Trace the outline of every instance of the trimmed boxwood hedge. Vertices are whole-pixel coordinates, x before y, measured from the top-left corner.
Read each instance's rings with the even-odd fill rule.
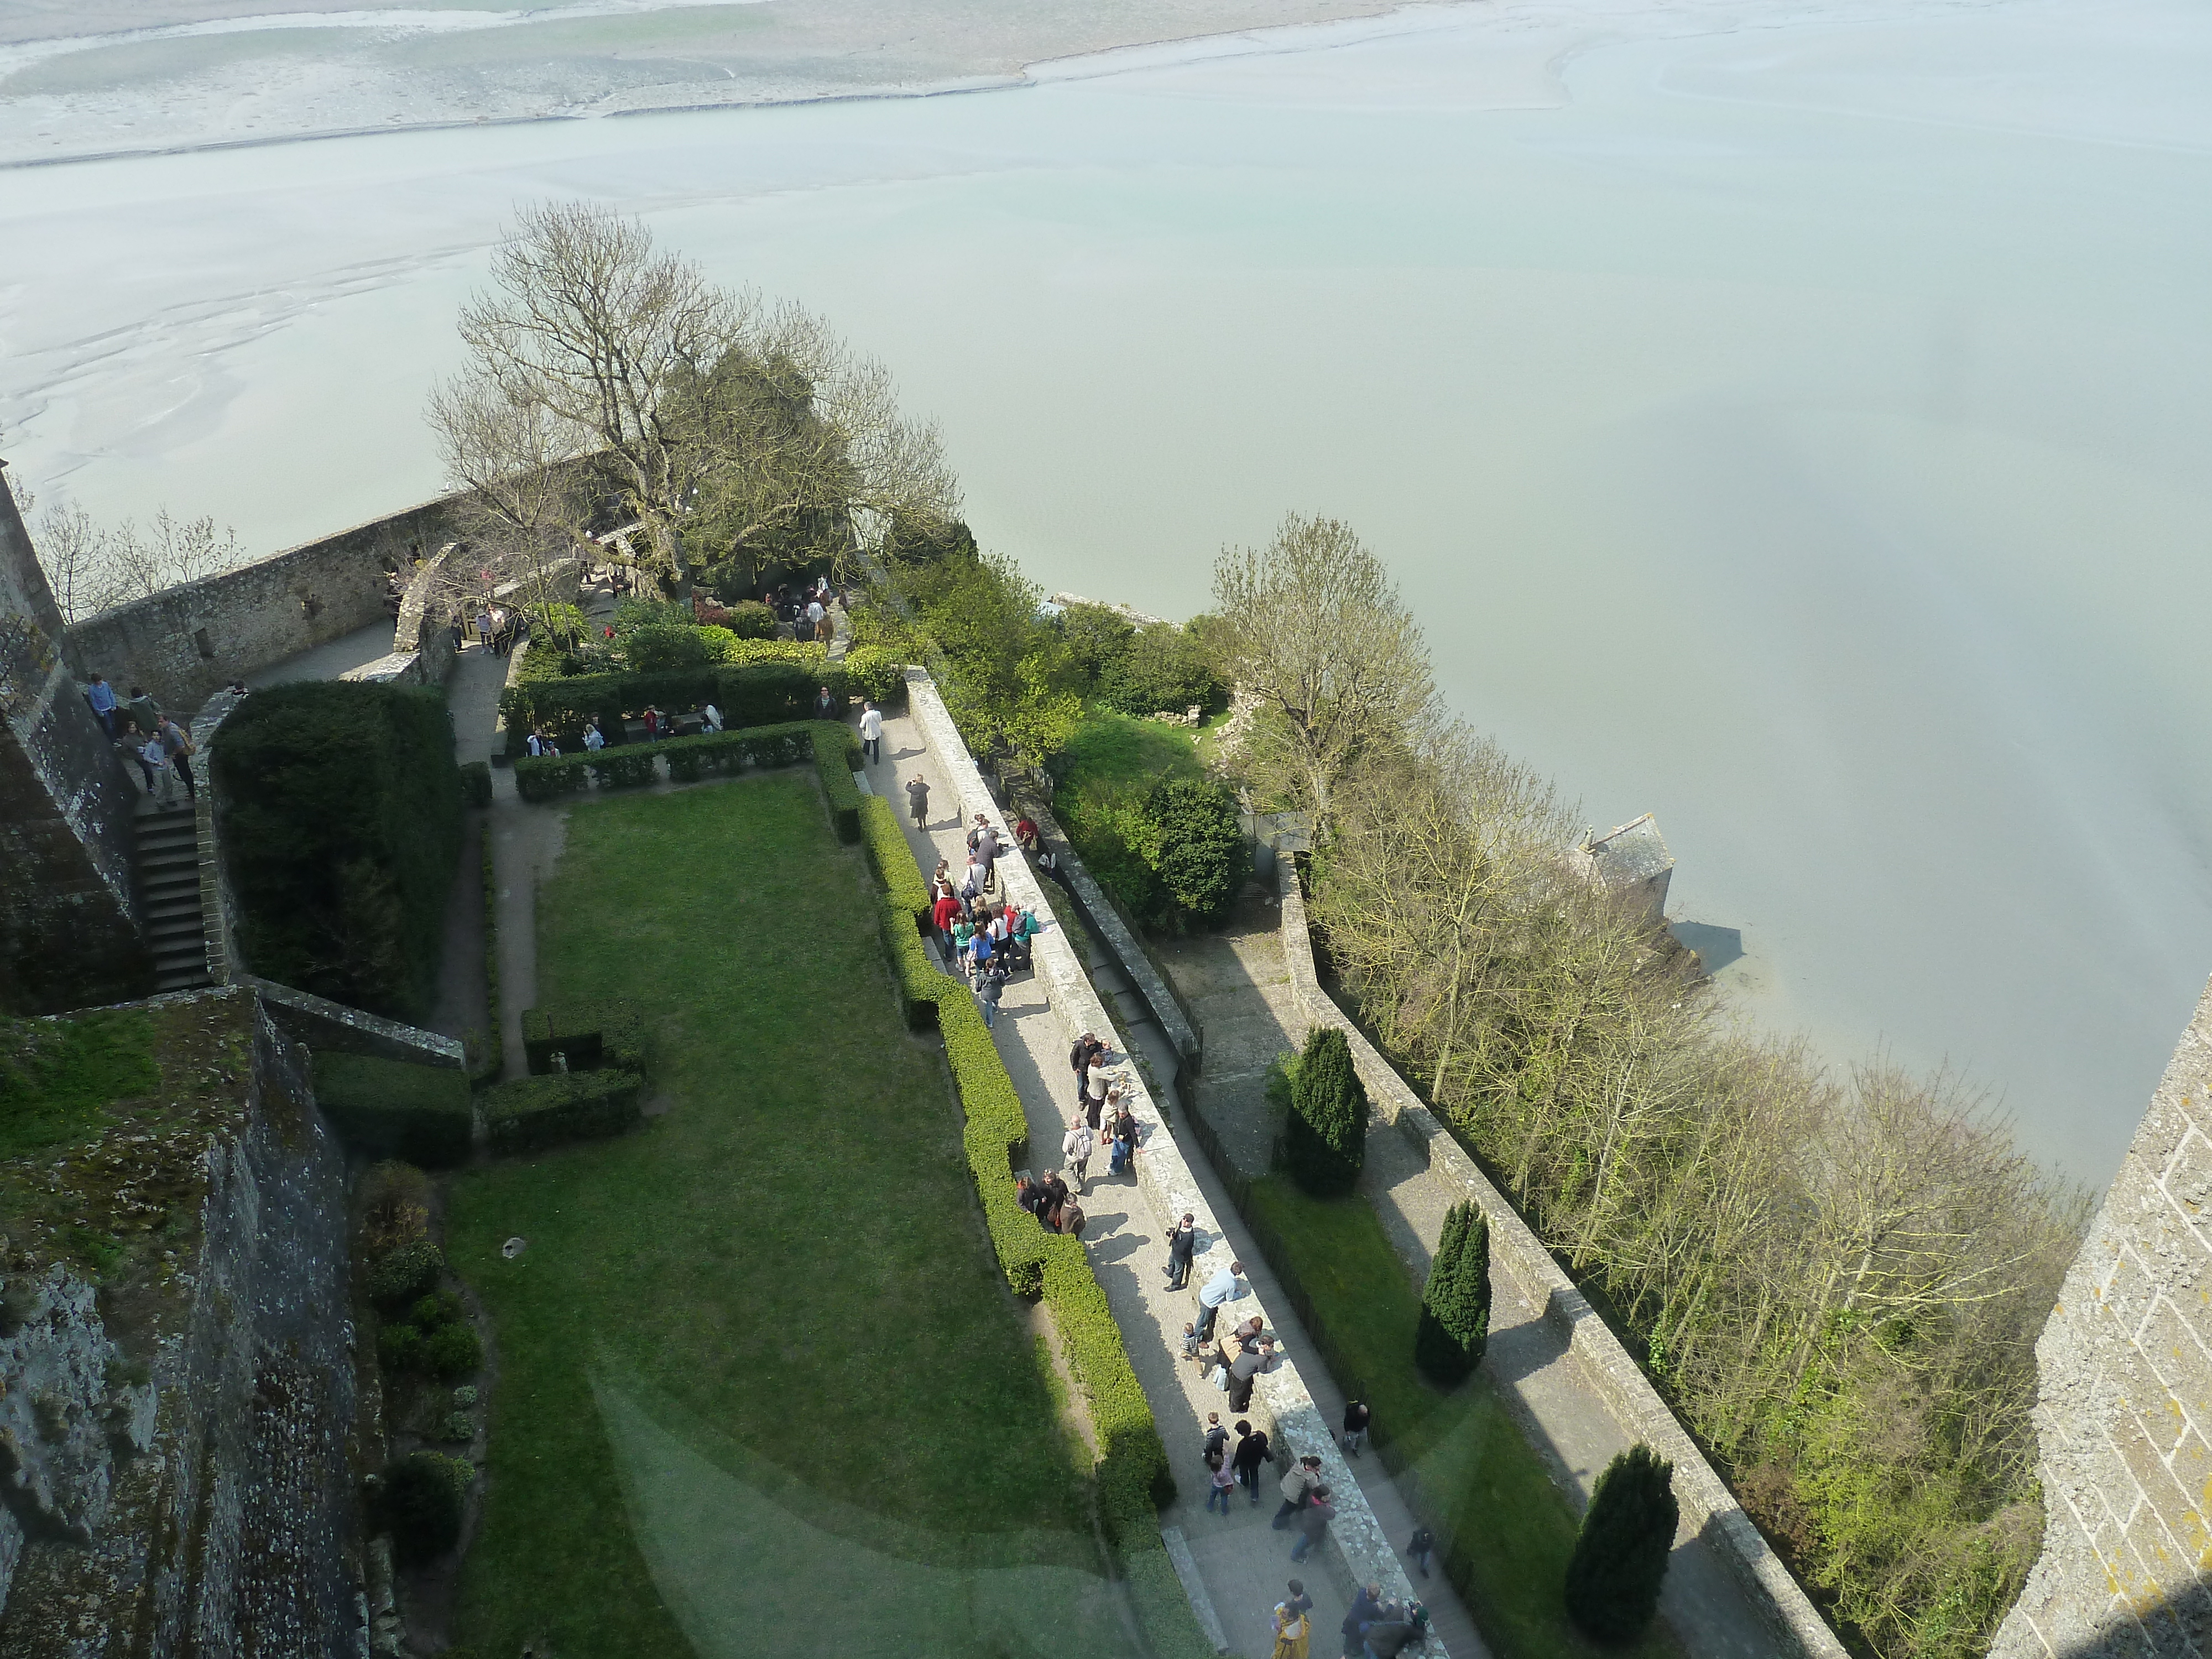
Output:
[[[424,1166],[451,1165],[466,1158],[471,1146],[471,1105],[467,1074],[462,1070],[350,1054],[326,1053],[314,1056],[312,1084],[317,1101],[347,1147],[380,1158],[395,1158]]]
[[[655,781],[659,762],[665,758],[673,781],[690,781],[710,773],[733,773],[744,768],[774,768],[813,760],[819,770],[834,827],[841,841],[853,842],[860,837],[859,810],[863,796],[852,772],[859,743],[854,729],[836,721],[804,721],[631,745],[592,755],[527,757],[514,763],[517,791],[526,801],[542,802],[586,788],[587,781],[604,789],[647,785]]]
[[[517,683],[501,694],[500,707],[509,757],[522,757],[531,730],[542,726],[550,731],[564,756],[581,750],[585,727],[595,715],[611,748],[625,744],[624,719],[640,714],[648,704],[671,713],[688,712],[705,702],[714,702],[727,730],[800,720],[811,714],[818,688],[826,686],[842,708],[848,701],[848,673],[843,666],[825,662],[769,662],[738,665],[712,665],[650,673],[608,673]]]
[[[496,1152],[511,1152],[535,1150],[574,1139],[619,1135],[639,1121],[643,1079],[635,1073],[610,1069],[523,1078],[492,1086],[482,1097],[489,1142]]]
[[[907,1023],[918,1030],[934,1024],[941,1032],[963,1112],[963,1145],[1001,1270],[1018,1293],[1042,1295],[1061,1334],[1071,1368],[1085,1391],[1103,1453],[1097,1471],[1103,1516],[1122,1559],[1155,1650],[1164,1659],[1198,1659],[1212,1654],[1158,1537],[1158,1507],[1174,1497],[1175,1485],[1150,1406],[1133,1372],[1117,1324],[1079,1240],[1046,1232],[1016,1203],[1012,1177],[1015,1152],[1029,1139],[1028,1121],[1017,1090],[965,984],[932,966],[920,932],[927,908],[927,889],[890,803],[878,795],[861,797],[857,813],[861,843],[883,885],[878,902],[882,934]]]
[[[210,745],[226,860],[240,911],[240,952],[255,974],[337,1001],[404,1020],[418,1021],[434,1006],[453,878],[462,840],[463,791],[443,690],[333,681],[287,684],[253,694],[227,718]]]
[[[623,1000],[610,1000],[589,1007],[556,1003],[525,1010],[521,1017],[527,1067],[530,1075],[555,1074],[554,1055],[561,1054],[571,1073],[608,1067],[648,1076],[646,1020],[635,1005]]]

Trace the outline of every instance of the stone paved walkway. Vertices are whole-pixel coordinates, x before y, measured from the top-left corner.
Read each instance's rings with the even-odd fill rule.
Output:
[[[1263,1475],[1261,1503],[1254,1507],[1240,1493],[1227,1518],[1206,1511],[1206,1474],[1200,1456],[1207,1413],[1219,1411],[1228,1421],[1225,1397],[1179,1357],[1180,1333],[1195,1314],[1194,1291],[1168,1292],[1164,1281],[1164,1248],[1157,1223],[1133,1177],[1106,1178],[1100,1157],[1085,1195],[1086,1245],[1173,1462],[1180,1496],[1160,1516],[1164,1532],[1182,1535],[1234,1653],[1261,1656],[1271,1649],[1270,1611],[1292,1575],[1300,1575],[1316,1601],[1314,1655],[1334,1655],[1352,1586],[1338,1582],[1335,1553],[1318,1550],[1302,1568],[1288,1561],[1292,1536],[1268,1526],[1276,1504],[1273,1474]],[[1028,1111],[1033,1164],[1056,1168],[1060,1139],[1077,1106],[1060,1031],[1036,980],[1024,975],[1009,985],[996,1027],[997,1043]],[[887,720],[882,763],[865,769],[870,787],[893,801],[925,873],[942,857],[964,871],[966,851],[953,793],[931,766],[917,729],[902,716]],[[1258,1252],[1244,1244],[1239,1254],[1318,1405],[1335,1420],[1344,1404]],[[1484,1659],[1488,1651],[1455,1595],[1440,1577],[1422,1583],[1441,1638],[1454,1656]],[[1414,1522],[1386,1473],[1370,1455],[1356,1464],[1361,1490],[1392,1537],[1410,1537]],[[918,772],[931,785],[931,817],[925,833],[914,830],[902,782]],[[1217,1217],[1233,1217],[1233,1206],[1192,1147],[1192,1169]]]
[[[1308,1024],[1291,994],[1273,895],[1248,891],[1230,928],[1167,944],[1161,948],[1179,992],[1191,1003],[1206,1031],[1206,1057],[1196,1102],[1240,1172],[1256,1175],[1267,1169],[1276,1115],[1264,1097],[1264,1073],[1274,1054],[1302,1046]],[[1557,1328],[1520,1296],[1510,1274],[1496,1274],[1492,1336],[1485,1364],[1534,1446],[1580,1508],[1606,1463],[1629,1443]],[[1662,1614],[1696,1659],[1768,1659],[1778,1645],[1732,1576],[1698,1535],[1677,1540],[1662,1596]],[[1447,1209],[1456,1194],[1431,1173],[1410,1142],[1393,1129],[1380,1126],[1370,1135],[1359,1190],[1370,1200],[1415,1285],[1424,1284]]]

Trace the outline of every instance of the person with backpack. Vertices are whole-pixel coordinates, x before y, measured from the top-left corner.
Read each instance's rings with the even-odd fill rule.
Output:
[[[1002,1000],[1006,979],[1004,972],[989,966],[979,964],[978,978],[975,994],[988,1030],[994,1028],[995,1017]]]
[[[1097,1146],[1090,1126],[1079,1117],[1071,1122],[1063,1138],[1063,1156],[1065,1164],[1074,1170],[1076,1192],[1080,1193],[1087,1179],[1087,1163]]]
[[[1227,1519],[1231,1514],[1230,1501],[1235,1488],[1236,1477],[1228,1466],[1224,1449],[1219,1444],[1211,1444],[1204,1460],[1209,1471],[1209,1490],[1206,1508],[1211,1513],[1218,1504],[1223,1518]]]

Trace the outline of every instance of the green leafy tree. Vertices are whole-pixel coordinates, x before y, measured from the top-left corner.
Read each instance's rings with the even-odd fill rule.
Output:
[[[1479,1365],[1486,1346],[1491,1307],[1488,1224],[1477,1205],[1470,1201],[1455,1205],[1449,1212],[1424,1291],[1416,1341],[1416,1364],[1431,1380],[1448,1387],[1460,1382]]]
[[[1643,1632],[1655,1615],[1679,1519],[1679,1505],[1672,1489],[1672,1466],[1644,1443],[1617,1455],[1599,1478],[1567,1566],[1565,1591],[1566,1612],[1577,1627],[1602,1642],[1626,1642]]]
[[[1285,1152],[1291,1175],[1304,1190],[1315,1196],[1338,1196],[1351,1191],[1364,1164],[1364,1146],[1370,1111],[1368,1097],[1354,1069],[1346,1038],[1335,1026],[1322,1026],[1311,1031],[1291,1078],[1290,1109],[1285,1124]]]
[[[1132,633],[1121,652],[1105,664],[1097,678],[1097,694],[1101,701],[1121,712],[1139,716],[1159,712],[1180,714],[1191,707],[1211,708],[1221,699],[1224,686],[1197,637],[1173,623],[1161,623]]]
[[[1160,883],[1184,919],[1211,924],[1225,915],[1234,902],[1249,867],[1249,850],[1244,838],[1236,798],[1224,786],[1208,781],[1169,778],[1154,786],[1146,799],[1146,811],[1157,827],[1156,868]]]

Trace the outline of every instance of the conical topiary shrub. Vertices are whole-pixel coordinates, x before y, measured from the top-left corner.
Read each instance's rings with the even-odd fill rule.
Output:
[[[1455,1205],[1449,1212],[1425,1289],[1416,1340],[1416,1363],[1430,1379],[1449,1388],[1464,1380],[1480,1362],[1486,1346],[1491,1304],[1488,1225],[1478,1206],[1470,1201]]]
[[[1346,1038],[1339,1029],[1324,1026],[1310,1033],[1291,1079],[1291,1100],[1285,1127],[1285,1155],[1292,1176],[1304,1191],[1315,1196],[1339,1196],[1352,1190],[1363,1164],[1370,1102],[1354,1069]]]
[[[1679,1506],[1671,1487],[1672,1467],[1641,1443],[1614,1457],[1598,1480],[1566,1569],[1565,1607],[1573,1623],[1592,1637],[1605,1642],[1626,1642],[1640,1633],[1654,1618],[1679,1518]]]

